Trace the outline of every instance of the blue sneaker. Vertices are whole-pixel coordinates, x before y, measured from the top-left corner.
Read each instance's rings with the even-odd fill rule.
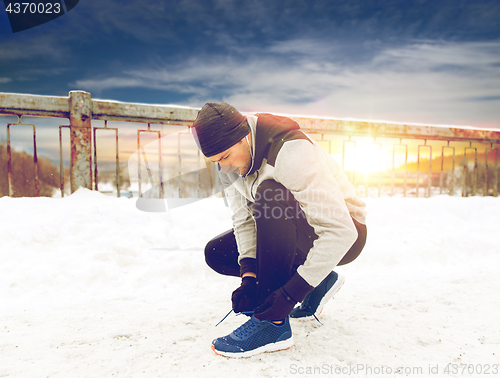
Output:
[[[338,292],[342,286],[345,280],[343,276],[336,273],[337,272],[332,271],[320,284],[309,293],[299,306],[295,307],[290,313],[290,317],[295,319],[306,320],[315,319],[321,312],[326,302]]]
[[[264,352],[269,352],[287,349],[294,345],[289,319],[287,317],[282,324],[275,324],[267,320],[260,321],[252,315],[250,319],[228,335],[213,340],[212,345],[212,350],[217,354],[229,357],[249,357]]]

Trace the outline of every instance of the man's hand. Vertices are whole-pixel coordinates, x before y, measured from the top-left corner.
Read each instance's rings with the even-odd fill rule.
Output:
[[[232,294],[232,306],[235,313],[246,311],[253,311],[256,305],[257,297],[257,287],[256,278],[251,276],[244,276],[242,280],[240,287],[235,290]]]
[[[265,320],[278,321],[287,318],[297,302],[290,297],[282,287],[269,295],[266,299],[260,306],[255,309],[254,315],[257,319],[261,320]]]

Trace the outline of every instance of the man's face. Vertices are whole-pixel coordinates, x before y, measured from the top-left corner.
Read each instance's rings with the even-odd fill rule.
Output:
[[[242,138],[241,140],[234,145],[228,149],[216,155],[208,157],[212,162],[219,162],[224,173],[232,172],[236,172],[242,175],[246,174],[249,170],[251,165],[251,154],[250,149],[251,147],[248,143],[246,138]]]

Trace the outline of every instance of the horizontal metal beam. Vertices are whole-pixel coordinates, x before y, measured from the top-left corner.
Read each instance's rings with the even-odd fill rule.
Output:
[[[191,125],[198,113],[198,109],[171,106],[169,105],[151,105],[132,103],[127,103],[112,101],[92,100],[93,107],[92,118],[98,120],[102,120],[128,122],[134,122],[156,124],[162,124]]]
[[[291,118],[298,122],[304,132],[327,134],[331,133],[356,136],[365,136],[383,138],[421,139],[455,141],[477,141],[495,143],[500,143],[500,131],[464,127],[432,126],[376,122],[322,118],[317,118],[297,117],[291,116]]]
[[[69,118],[70,114],[69,105],[69,97],[60,97],[22,94],[8,93],[0,93],[0,114],[24,116],[36,116],[62,118]]]
[[[132,103],[126,103],[115,101],[91,100],[92,119],[97,120],[101,120],[158,124],[170,124],[191,125],[198,113],[198,109],[166,105],[152,105]],[[60,118],[70,118],[69,96],[63,97],[35,95],[11,93],[0,93],[0,115],[36,116]],[[72,93],[87,93],[82,91],[75,91]]]

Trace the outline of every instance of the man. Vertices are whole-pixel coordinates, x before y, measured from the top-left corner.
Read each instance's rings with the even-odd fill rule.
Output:
[[[333,271],[335,266],[349,263],[359,255],[366,241],[365,204],[358,198],[353,187],[332,157],[313,140],[299,130],[299,125],[291,119],[267,114],[244,116],[228,103],[208,103],[200,110],[192,128],[195,139],[203,154],[218,165],[219,174],[232,211],[233,228],[211,240],[205,248],[206,264],[219,273],[242,278],[241,285],[232,294],[232,304],[234,312],[249,315],[249,320],[230,334],[212,341],[212,349],[218,354],[233,357],[247,357],[261,352],[286,349],[294,345],[289,318],[315,317],[321,310],[325,303],[342,286],[343,278]]]

